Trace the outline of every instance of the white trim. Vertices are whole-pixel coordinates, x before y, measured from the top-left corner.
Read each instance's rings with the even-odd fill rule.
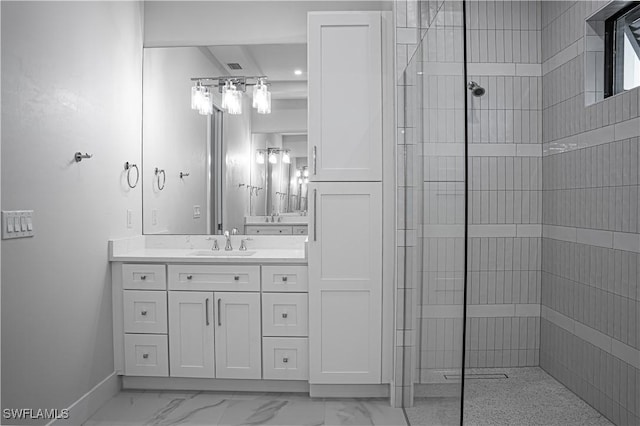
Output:
[[[640,234],[623,232],[601,230],[584,228],[547,225],[543,225],[542,230],[542,237],[563,241],[608,248],[618,250],[640,253]]]
[[[383,397],[390,397],[390,388],[389,384],[317,384],[311,384],[309,390],[310,397],[314,398],[318,397],[327,398],[360,398]]]
[[[78,425],[82,424],[110,399],[120,391],[120,380],[114,371],[68,407],[69,417],[66,419],[53,420],[47,424],[59,426],[64,425]]]
[[[259,392],[286,392],[307,393],[309,390],[309,385],[307,381],[290,380],[265,380],[243,379],[241,380],[229,379],[192,378],[162,377],[122,376],[122,389],[163,390],[198,391],[236,391]]]
[[[468,305],[467,310],[467,318],[487,318],[510,317],[536,317],[540,316],[540,304],[491,304],[481,305],[477,304],[475,305]],[[421,319],[449,319],[462,318],[463,314],[463,306],[459,304],[457,305],[421,305],[418,307]]]

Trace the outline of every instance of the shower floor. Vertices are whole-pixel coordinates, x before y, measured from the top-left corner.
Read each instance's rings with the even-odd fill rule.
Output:
[[[489,369],[467,369],[466,374],[504,373],[509,377],[505,379],[466,379],[465,384],[465,425],[523,425],[594,426],[613,425],[607,419],[581,399],[537,366],[523,368]],[[416,396],[414,407],[405,409],[410,425],[458,425],[460,404],[459,397],[422,397]]]

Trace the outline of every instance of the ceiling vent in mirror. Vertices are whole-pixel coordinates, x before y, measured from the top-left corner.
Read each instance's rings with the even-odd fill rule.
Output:
[[[238,63],[227,63],[227,65],[230,69],[235,70],[241,70],[242,68],[240,64]]]

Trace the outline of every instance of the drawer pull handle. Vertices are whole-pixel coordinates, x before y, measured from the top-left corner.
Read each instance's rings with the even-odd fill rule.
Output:
[[[287,312],[283,312],[282,314],[282,318],[286,318],[285,319],[288,317],[288,313]]]
[[[149,354],[147,353],[145,353],[142,355],[143,359],[147,359],[149,358]]]
[[[288,357],[284,356],[286,357],[283,357],[282,362],[284,363],[288,363]]]
[[[283,275],[282,280],[283,282],[287,282],[288,281],[288,277],[284,276]]]
[[[143,310],[142,312],[141,310],[141,315],[144,316],[148,315],[147,314],[147,310]]]
[[[241,280],[240,279],[240,276],[236,275],[235,277],[234,275],[234,280],[237,281]]]
[[[187,275],[187,280],[192,280],[193,276],[191,275]]]
[[[147,276],[145,275],[141,275],[140,278],[142,280],[146,280]]]

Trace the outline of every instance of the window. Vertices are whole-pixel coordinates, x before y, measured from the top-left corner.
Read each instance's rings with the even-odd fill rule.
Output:
[[[617,94],[635,87],[640,86],[640,2],[633,2],[632,4],[624,8],[605,21],[605,97]]]

